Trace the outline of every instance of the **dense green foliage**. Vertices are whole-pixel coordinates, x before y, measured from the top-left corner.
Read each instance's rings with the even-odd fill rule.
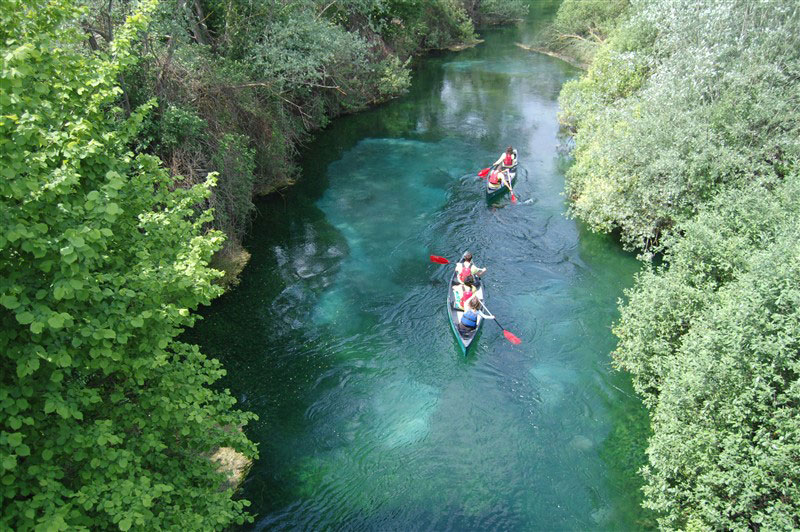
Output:
[[[726,0],[704,5],[689,1],[637,0],[600,50],[587,75],[563,88],[563,120],[577,131],[574,167],[569,170],[567,187],[573,213],[602,231],[618,230],[624,243],[650,253],[664,251],[662,266],[651,266],[638,276],[614,331],[619,339],[614,361],[633,375],[634,384],[650,411],[653,432],[647,451],[649,463],[644,469],[646,506],[659,512],[661,526],[671,529],[797,529],[800,525],[800,252],[797,220],[800,213],[800,91],[800,11],[791,0]]]
[[[465,1],[464,5],[471,18],[478,24],[487,25],[501,24],[520,19],[527,15],[530,7],[530,2],[525,0],[473,0],[469,1]]]
[[[630,3],[630,0],[564,0],[559,7],[555,20],[537,37],[536,45],[573,58],[581,64],[585,64],[591,61],[622,18]]]
[[[797,36],[800,29],[800,15],[791,1],[777,0],[756,3],[731,0],[704,7],[688,1],[677,4],[652,0],[639,2],[621,31],[610,39],[602,56],[583,80],[565,88],[564,120],[578,129],[576,163],[568,174],[568,193],[572,203],[572,212],[602,231],[620,228],[623,242],[634,247],[651,248],[677,223],[696,215],[698,207],[724,188],[737,188],[755,179],[764,184],[783,177],[788,164],[800,155],[800,94],[796,91],[800,56]]]
[[[253,193],[269,192],[293,182],[297,178],[296,151],[314,129],[324,127],[331,118],[403,94],[410,82],[409,58],[417,53],[475,41],[473,20],[489,19],[502,21],[522,15],[525,5],[519,0],[293,0],[161,0],[149,26],[136,43],[140,57],[135,69],[122,78],[123,100],[130,108],[155,98],[157,109],[148,118],[140,136],[140,148],[159,156],[186,187],[201,181],[209,170],[218,172],[219,179],[206,204],[218,213],[213,224],[228,236],[223,254],[236,253],[251,216]],[[91,10],[79,23],[94,50],[106,50],[114,42],[118,26],[136,3],[86,0]]]
[[[670,242],[668,266],[641,273],[615,331],[620,340],[615,357],[620,366],[634,373],[634,383],[651,412],[653,433],[648,450],[650,466],[645,469],[647,506],[663,513],[663,526],[724,529],[765,528],[772,531],[800,528],[800,264],[800,230],[796,221],[800,215],[800,174],[794,173],[772,191],[758,185],[720,195],[709,208],[681,227],[686,236]]]
[[[220,490],[225,478],[207,456],[219,446],[231,446],[254,457],[256,447],[237,429],[254,416],[233,410],[234,398],[208,387],[224,373],[219,364],[175,338],[196,319],[190,311],[220,293],[212,282],[219,274],[206,265],[223,237],[205,229],[211,214],[196,208],[209,195],[212,179],[180,189],[154,156],[133,154],[129,149],[150,106],[132,108],[129,115],[115,105],[121,94],[117,81],[132,63],[131,45],[147,19],[140,13],[119,28],[109,53],[86,55],[81,49],[85,36],[69,29],[78,14],[68,0],[41,2],[0,0],[0,39],[2,70],[0,81],[0,243],[0,404],[1,528],[5,530],[128,529],[219,529],[243,519],[246,501],[233,501],[231,490]]]

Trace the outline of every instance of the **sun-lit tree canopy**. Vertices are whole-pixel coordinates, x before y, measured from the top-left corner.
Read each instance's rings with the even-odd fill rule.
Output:
[[[232,500],[230,491],[220,490],[224,477],[207,458],[220,445],[232,446],[254,457],[255,448],[238,429],[253,416],[233,410],[234,398],[208,386],[223,374],[218,362],[205,358],[196,348],[175,339],[195,319],[191,311],[220,292],[212,283],[219,274],[206,266],[222,235],[206,229],[211,214],[196,209],[209,194],[211,178],[191,188],[178,188],[156,157],[132,154],[130,146],[149,108],[134,108],[129,116],[116,105],[121,93],[117,81],[132,61],[131,46],[153,6],[145,4],[118,31],[113,45],[104,53],[86,55],[82,49],[83,35],[71,29],[79,14],[71,1],[28,2],[0,0],[0,37],[2,72],[0,87],[0,351],[2,370],[0,397],[1,528],[11,530],[126,529],[218,529],[242,519],[244,502]]]

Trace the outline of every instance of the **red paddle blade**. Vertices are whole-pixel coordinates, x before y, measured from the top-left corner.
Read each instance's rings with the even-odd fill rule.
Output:
[[[515,345],[517,345],[521,344],[521,340],[513,334],[510,332],[504,329],[503,333],[506,339],[510,342]]]
[[[511,197],[511,203],[516,203],[517,201],[516,197],[512,192]]]
[[[446,258],[438,256],[432,255],[430,255],[430,260],[433,262],[443,264],[449,264],[449,262]]]
[[[482,178],[486,177],[489,173],[490,172],[490,168],[486,168],[484,169],[479,171],[477,175]]]

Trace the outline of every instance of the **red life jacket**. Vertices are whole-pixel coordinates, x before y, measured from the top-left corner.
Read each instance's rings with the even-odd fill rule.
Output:
[[[511,154],[506,154],[505,158],[503,162],[504,166],[511,167],[513,163],[513,158]]]
[[[462,268],[459,274],[459,280],[462,282],[466,280],[471,274],[471,263],[469,263],[465,266],[463,262],[462,264]]]
[[[499,184],[499,171],[496,170],[490,174],[489,181],[490,184],[495,185]]]
[[[465,290],[462,294],[462,295],[460,303],[462,308],[465,308],[465,304],[468,299],[472,297],[473,293],[473,292],[469,291],[469,292]]]

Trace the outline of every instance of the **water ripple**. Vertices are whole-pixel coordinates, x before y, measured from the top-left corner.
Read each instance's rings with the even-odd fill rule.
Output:
[[[622,473],[600,455],[618,423],[608,404],[623,403],[627,412],[640,406],[621,390],[606,367],[613,340],[607,325],[615,318],[615,303],[636,265],[610,241],[594,237],[564,215],[563,172],[554,89],[575,72],[551,59],[524,53],[508,42],[494,39],[494,56],[487,57],[489,45],[422,64],[409,98],[335,122],[317,137],[306,177],[288,206],[266,199],[247,245],[254,255],[240,287],[223,298],[200,325],[221,341],[204,341],[203,349],[223,360],[229,373],[223,384],[261,418],[247,427],[248,436],[259,442],[261,455],[244,486],[244,495],[253,502],[257,530],[456,530],[631,529],[636,520],[618,510],[637,498],[634,482],[614,492],[607,479]],[[445,302],[453,266],[430,263],[431,253],[456,261],[468,249],[479,266],[485,266],[487,304],[501,325],[522,339],[522,345],[510,345],[496,324],[487,321],[466,358],[457,345],[446,316]],[[514,205],[507,194],[488,204],[477,170],[488,165],[508,142],[520,148],[521,164]]]

